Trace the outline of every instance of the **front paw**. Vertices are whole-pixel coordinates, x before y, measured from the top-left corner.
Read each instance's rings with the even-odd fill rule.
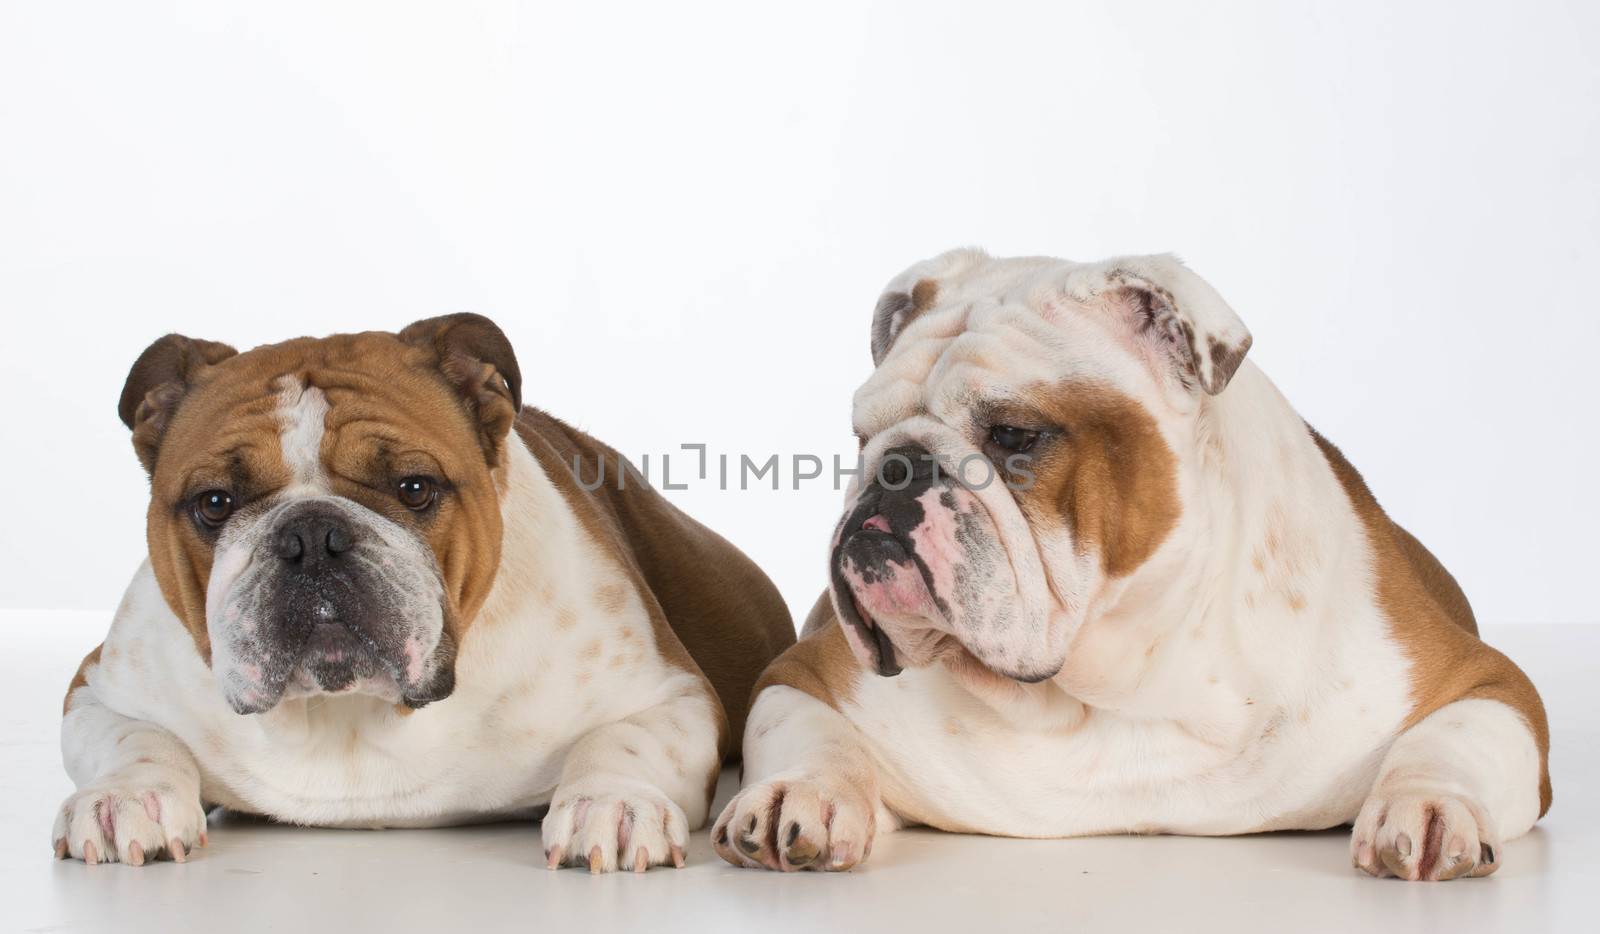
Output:
[[[732,799],[713,827],[712,844],[720,856],[736,866],[763,867],[786,872],[800,870],[842,871],[851,869],[869,856],[877,825],[874,804],[862,790],[845,781],[807,775],[780,776],[748,786]]]
[[[67,798],[56,818],[52,837],[56,858],[78,858],[87,863],[118,862],[138,866],[164,855],[183,863],[197,845],[206,845],[206,816],[198,796],[180,791],[180,784],[161,781],[126,781],[114,776],[107,781],[82,789]]]
[[[1390,794],[1376,793],[1366,801],[1354,825],[1351,841],[1353,865],[1376,877],[1391,876],[1411,881],[1443,881],[1466,876],[1485,876],[1497,870],[1500,864],[1499,841],[1495,838],[1487,813],[1475,801],[1448,793],[1420,793]]]
[[[587,866],[593,874],[629,868],[642,873],[650,866],[671,864],[683,868],[688,838],[688,821],[682,809],[664,794],[647,783],[627,778],[588,780],[559,788],[541,827],[548,869],[556,869],[563,865]]]

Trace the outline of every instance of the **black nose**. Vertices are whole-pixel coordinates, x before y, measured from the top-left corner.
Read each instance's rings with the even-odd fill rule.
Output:
[[[845,520],[841,534],[846,538],[864,530],[905,535],[922,523],[924,511],[919,499],[933,484],[935,480],[948,475],[926,448],[916,444],[905,444],[885,452],[852,511]]]
[[[880,460],[876,479],[881,486],[894,490],[901,490],[918,481],[931,481],[934,475],[935,463],[926,448],[916,444],[900,445],[887,451]]]
[[[354,546],[355,536],[348,522],[339,514],[321,511],[298,514],[282,524],[276,533],[273,545],[274,553],[285,562],[309,569],[339,558]]]

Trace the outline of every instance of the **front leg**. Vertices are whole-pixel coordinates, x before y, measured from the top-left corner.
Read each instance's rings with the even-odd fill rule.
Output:
[[[90,683],[71,689],[62,726],[62,745],[65,765],[78,790],[66,799],[55,819],[52,838],[57,858],[73,857],[91,864],[103,861],[140,865],[162,854],[182,863],[195,846],[206,843],[206,816],[201,803],[198,765],[188,748],[175,735],[152,723],[123,717],[100,703]],[[84,668],[89,670],[95,657],[91,655]]]
[[[749,715],[744,746],[745,787],[730,801],[712,831],[712,844],[721,857],[735,865],[789,871],[808,869],[835,871],[849,870],[869,856],[878,825],[880,803],[876,767],[857,730],[838,711],[805,692],[783,685],[773,685],[761,691]]]
[[[1399,736],[1385,758],[1373,790],[1355,822],[1351,843],[1353,864],[1372,875],[1431,881],[1486,875],[1497,870],[1502,861],[1501,843],[1525,833],[1540,815],[1543,804],[1540,791],[1543,753],[1526,718],[1499,700],[1476,698],[1453,702],[1430,714]]]
[[[667,701],[619,721],[597,727],[580,738],[569,753],[542,829],[548,868],[555,869],[564,864],[583,865],[595,873],[626,868],[642,873],[649,865],[684,865],[689,830],[705,823],[720,764],[721,737],[726,733],[726,717],[704,680],[686,677],[684,690]]]

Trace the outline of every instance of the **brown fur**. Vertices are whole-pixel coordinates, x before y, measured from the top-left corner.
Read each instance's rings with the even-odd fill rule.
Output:
[[[1082,547],[1098,548],[1106,573],[1114,577],[1131,573],[1153,553],[1176,525],[1179,515],[1175,460],[1148,411],[1128,397],[1094,384],[1069,383],[1037,387],[1025,394],[1027,412],[1014,414],[1019,425],[1042,419],[1067,430],[1067,437],[1032,462],[1035,479],[1029,489],[1016,494],[1031,525],[1044,527],[1064,521]],[[762,674],[756,691],[775,683],[795,687],[834,707],[851,698],[860,669],[836,618],[826,592],[808,615],[800,641]],[[999,420],[1012,421],[1013,415],[996,413]]]
[[[875,310],[871,336],[871,349],[875,363],[881,362],[899,335],[917,317],[934,305],[938,294],[938,283],[932,279],[922,279],[917,282],[910,293],[900,292],[887,292],[880,296]]]
[[[802,639],[770,665],[758,681],[752,699],[767,687],[780,685],[800,690],[836,710],[853,701],[859,678],[870,675],[850,650],[828,593],[824,592],[813,606],[802,629]],[[928,810],[915,797],[896,797],[894,787],[884,787],[885,804],[908,824],[928,826],[953,833],[977,833],[977,829]],[[850,780],[862,786],[871,779],[868,774],[857,773]],[[959,725],[952,720],[946,729],[954,734],[960,733]],[[852,762],[847,759],[837,763],[842,767],[852,767]]]
[[[68,691],[63,699],[63,716],[70,711],[72,694],[77,688],[87,685],[87,673],[89,668],[98,664],[103,647],[103,643],[94,648],[82,661],[69,685]]]
[[[658,646],[670,663],[706,678],[727,716],[718,747],[726,754],[737,752],[732,739],[742,735],[753,683],[767,663],[795,641],[792,620],[778,592],[762,572],[734,546],[674,507],[629,466],[624,487],[617,474],[620,457],[614,450],[542,411],[526,407],[517,421],[517,431],[592,536],[605,547],[632,578],[651,615]],[[593,491],[584,490],[573,477],[575,458],[583,484],[594,486],[603,459],[606,479]]]
[[[1252,338],[1247,335],[1241,344],[1229,345],[1213,337],[1208,338],[1209,354],[1212,362],[1213,382],[1225,388],[1242,363],[1252,344]]]
[[[845,702],[853,700],[856,684],[863,671],[847,643],[828,593],[824,592],[813,606],[802,629],[802,638],[776,659],[760,676],[751,695],[752,700],[766,687],[780,685],[796,688],[837,709]]]
[[[1359,474],[1336,447],[1307,426],[1363,523],[1373,551],[1379,603],[1388,619],[1391,634],[1405,648],[1411,665],[1413,709],[1404,726],[1408,727],[1451,702],[1473,697],[1498,700],[1520,713],[1533,733],[1540,757],[1540,815],[1547,813],[1553,797],[1548,768],[1549,730],[1541,700],[1527,676],[1505,656],[1478,639],[1476,621],[1464,593],[1443,566],[1416,539],[1386,516]]]
[[[424,531],[446,580],[446,634],[458,645],[486,598],[500,565],[504,441],[513,426],[591,533],[631,575],[652,617],[657,645],[669,661],[705,679],[723,705],[718,748],[727,751],[743,726],[751,687],[762,668],[795,639],[788,611],[768,579],[732,545],[674,508],[633,472],[625,490],[615,488],[616,452],[541,412],[520,406],[520,375],[511,348],[497,328],[478,316],[458,315],[417,322],[396,335],[378,332],[289,341],[238,354],[223,345],[169,335],[147,349],[131,372],[119,407],[151,476],[152,496],[146,523],[152,566],[166,601],[188,628],[203,659],[211,658],[204,609],[214,541],[195,527],[188,507],[194,495],[211,487],[229,489],[246,509],[252,497],[277,491],[291,480],[282,456],[278,411],[282,378],[321,389],[329,401],[320,458],[336,492],[405,525],[416,520],[394,496],[393,481],[402,474],[421,473],[448,478],[451,487]],[[591,477],[604,456],[612,479],[591,494],[576,486],[570,473],[574,453],[584,459],[583,476]],[[73,688],[98,658],[98,648],[82,665]]]
[[[480,441],[491,468],[503,464],[502,445],[521,406],[521,380],[520,369],[509,341],[497,326],[484,317],[469,313],[458,313],[415,322],[396,335],[402,343],[432,350],[435,366],[454,387],[478,423]]]
[[[1177,524],[1180,515],[1175,458],[1151,415],[1137,402],[1106,387],[1070,381],[1062,384],[1036,387],[1024,394],[1035,416],[1065,430],[1066,437],[1041,450],[1031,466],[1036,478],[1029,489],[1018,493],[1019,503],[1032,526],[1046,528],[1065,522],[1079,548],[1097,548],[1105,572],[1112,577],[1126,576],[1145,562]]]
[[[938,294],[938,283],[932,279],[922,279],[915,284],[911,293],[912,304],[911,315],[901,322],[901,330],[915,317],[930,308],[934,303]]]
[[[126,426],[133,430],[133,446],[147,472],[153,472],[156,458],[167,422],[194,379],[209,366],[238,353],[230,345],[193,339],[177,334],[169,334],[152,343],[135,362],[126,378],[118,406],[118,414]]]
[[[152,467],[147,536],[152,567],[168,604],[190,630],[202,659],[211,657],[204,610],[214,541],[196,528],[187,508],[194,494],[213,487],[231,489],[247,509],[250,497],[279,489],[291,479],[282,456],[278,416],[280,380],[286,377],[323,390],[330,404],[321,454],[334,491],[407,526],[416,520],[396,499],[391,485],[401,472],[428,472],[448,477],[453,486],[424,531],[443,571],[447,594],[446,633],[457,645],[487,596],[500,562],[499,462],[483,438],[484,425],[511,418],[511,396],[476,391],[468,400],[442,370],[433,344],[408,344],[392,334],[371,332],[273,344],[190,370],[167,414]],[[136,442],[143,426],[134,424]]]

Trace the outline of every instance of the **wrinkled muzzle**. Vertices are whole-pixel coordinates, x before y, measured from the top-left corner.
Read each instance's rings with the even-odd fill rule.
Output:
[[[998,535],[986,497],[1011,497],[1004,488],[978,490],[965,485],[958,474],[920,445],[905,445],[886,452],[876,474],[850,506],[835,531],[831,564],[832,598],[851,648],[867,667],[886,677],[898,674],[904,666],[924,666],[946,655],[965,652],[996,674],[1026,682],[1045,680],[1061,668],[1061,659],[1049,644],[1045,608],[1023,599],[1011,558]]]
[[[406,529],[347,499],[315,495],[279,504],[219,542],[208,591],[208,626],[213,648],[212,664],[229,703],[240,713],[264,712],[286,697],[323,693],[369,693],[414,708],[449,695],[454,687],[454,646],[444,626],[446,605],[441,575],[431,549]]]

